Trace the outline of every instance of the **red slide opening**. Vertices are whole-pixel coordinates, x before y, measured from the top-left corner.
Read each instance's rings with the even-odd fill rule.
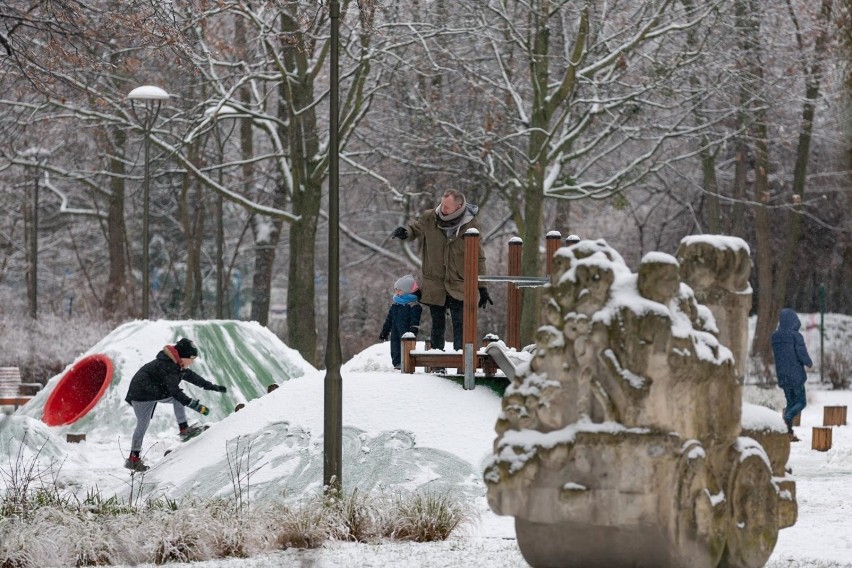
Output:
[[[43,410],[43,422],[50,426],[58,426],[72,424],[87,414],[94,406],[102,396],[110,384],[113,376],[113,364],[110,358],[102,354],[95,354],[83,358],[73,365],[60,380],[48,397]]]

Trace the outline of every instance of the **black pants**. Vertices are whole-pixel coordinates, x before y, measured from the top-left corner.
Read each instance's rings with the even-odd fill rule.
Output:
[[[463,301],[455,299],[447,295],[444,306],[433,305],[429,305],[432,323],[430,339],[433,349],[443,350],[445,343],[444,337],[446,325],[446,312],[449,308],[452,322],[453,334],[453,344],[454,350],[459,351],[462,349],[463,341]]]

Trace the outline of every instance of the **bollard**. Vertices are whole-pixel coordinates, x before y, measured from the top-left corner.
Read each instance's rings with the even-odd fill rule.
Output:
[[[824,426],[842,426],[846,425],[847,415],[847,406],[824,406]]]
[[[812,446],[812,450],[823,451],[827,451],[831,449],[832,443],[832,429],[829,427],[813,427]]]

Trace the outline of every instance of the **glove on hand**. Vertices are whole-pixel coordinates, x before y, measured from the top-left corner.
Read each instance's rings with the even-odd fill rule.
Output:
[[[187,406],[205,416],[209,414],[209,408],[200,403],[198,399],[192,399],[190,403]]]
[[[400,226],[393,230],[392,238],[397,238],[405,241],[408,237],[408,232],[406,228],[402,226]]]
[[[415,337],[416,337],[419,331],[419,326],[411,326],[410,325],[409,332],[415,335]]]
[[[493,301],[491,300],[490,296],[486,287],[479,287],[479,298],[478,307],[483,308],[487,307],[487,303],[493,305]]]
[[[216,392],[225,393],[227,392],[227,388],[225,386],[221,385],[214,385],[212,389],[209,389]]]
[[[389,336],[389,334],[384,332],[382,332],[379,337],[379,340],[382,341],[382,342],[387,340]]]

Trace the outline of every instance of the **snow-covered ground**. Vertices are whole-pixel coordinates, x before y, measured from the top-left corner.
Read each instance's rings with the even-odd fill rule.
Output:
[[[452,489],[478,512],[480,520],[446,542],[421,544],[391,543],[378,545],[331,542],[319,549],[282,551],[254,558],[210,561],[191,564],[195,568],[304,566],[385,567],[405,565],[421,567],[453,566],[526,567],[514,539],[513,519],[495,515],[487,508],[482,471],[495,437],[494,427],[500,408],[500,397],[483,386],[469,392],[450,380],[422,373],[404,375],[391,369],[388,343],[373,345],[343,366],[344,487],[377,491],[436,487]],[[324,371],[308,370],[301,376],[282,382],[276,391],[248,400],[244,409],[209,421],[210,430],[188,443],[179,443],[175,428],[154,429],[145,441],[146,458],[153,468],[144,478],[154,491],[176,497],[225,495],[233,490],[227,460],[248,459],[259,469],[251,481],[253,499],[264,499],[285,493],[291,497],[318,491],[322,480]],[[811,451],[811,427],[822,425],[824,405],[852,405],[852,392],[819,390],[814,376],[809,387],[809,402],[797,432],[802,441],[793,445],[789,465],[797,482],[799,517],[795,526],[782,530],[768,567],[852,567],[852,425],[833,429],[833,448],[827,452]],[[68,444],[64,437],[68,429],[49,428],[25,412],[0,419],[0,468],[12,463],[14,444],[27,430],[29,439],[44,441],[45,454],[64,460],[59,482],[80,492],[96,486],[103,496],[128,494],[130,476],[122,467],[131,431],[125,420],[115,432],[93,427],[84,443]],[[218,394],[201,391],[190,394],[205,399]],[[160,407],[156,413],[169,417],[172,409]],[[139,358],[142,362],[156,353],[157,347]],[[251,445],[251,458],[244,450]]]

